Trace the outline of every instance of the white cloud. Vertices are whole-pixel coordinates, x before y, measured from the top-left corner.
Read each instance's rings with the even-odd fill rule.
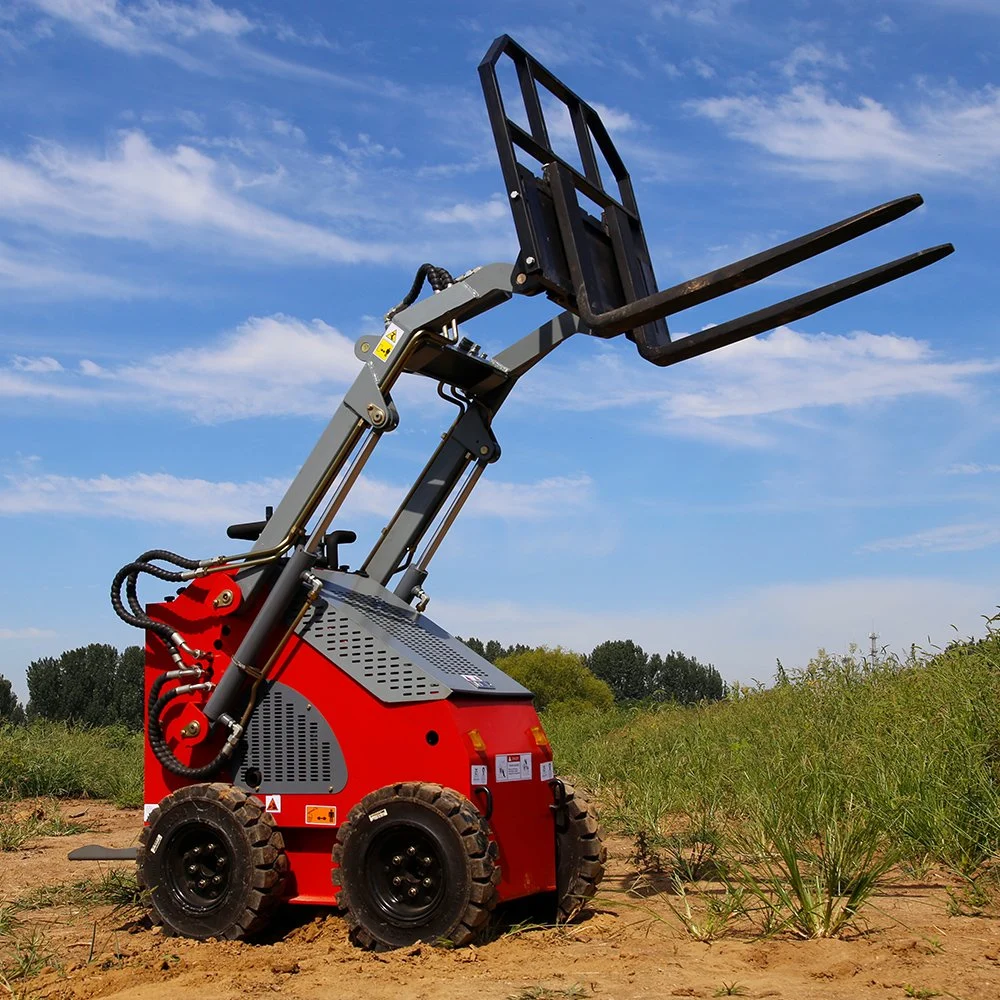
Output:
[[[585,653],[607,639],[631,638],[649,652],[678,649],[716,666],[727,680],[771,679],[778,657],[786,667],[803,666],[819,647],[843,651],[851,641],[867,647],[867,636],[874,627],[882,643],[904,655],[912,642],[927,649],[931,644],[944,645],[956,637],[984,634],[982,617],[995,611],[997,591],[995,582],[973,583],[941,579],[864,577],[815,582],[801,581],[758,587],[710,600],[691,602],[680,589],[659,591],[660,603],[619,610],[604,599],[590,607],[525,604],[513,602],[471,602],[458,595],[435,594],[432,606],[436,620],[458,634],[500,639],[504,643],[559,644]]]
[[[168,59],[187,70],[218,76],[228,61],[276,76],[332,85],[343,89],[376,94],[382,97],[411,100],[413,95],[384,78],[367,79],[351,73],[341,74],[281,57],[252,46],[247,39],[253,34],[267,33],[284,42],[328,48],[332,45],[318,32],[304,35],[271,14],[254,21],[239,10],[204,0],[182,3],[171,0],[144,0],[140,2],[121,2],[117,0],[26,0],[48,18],[66,24],[85,37],[108,48],[134,56],[153,55]],[[35,26],[36,33],[46,29]]]
[[[67,265],[64,261],[25,251],[0,243],[0,289],[32,297],[56,298],[67,297],[125,299],[158,294],[162,289],[152,286],[141,286],[119,278],[92,273],[84,269]]]
[[[941,526],[902,536],[881,539],[863,546],[865,551],[876,552],[907,550],[918,550],[928,552],[966,552],[980,550],[1000,543],[1000,523],[975,522]]]
[[[658,18],[671,17],[704,27],[717,27],[731,23],[736,7],[744,0],[679,0],[664,0],[653,5],[652,12]]]
[[[446,209],[425,211],[425,217],[428,221],[448,224],[453,223],[472,224],[491,223],[507,217],[509,209],[505,201],[498,196],[484,202],[474,203],[458,203]]]
[[[238,482],[179,477],[169,473],[137,473],[120,477],[105,475],[90,478],[36,473],[17,472],[4,474],[0,488],[0,516],[42,514],[124,519],[218,529],[234,522],[258,519],[266,505],[277,505],[288,486],[289,480],[276,478]],[[588,476],[546,478],[536,482],[516,483],[483,479],[463,512],[472,517],[491,517],[517,521],[557,518],[591,503],[592,483]],[[388,518],[405,495],[407,486],[361,476],[341,514],[341,522],[370,515]]]
[[[52,630],[48,629],[41,629],[33,627],[13,628],[8,628],[0,627],[0,640],[16,640],[53,637],[56,633]]]
[[[687,363],[668,379],[607,346],[573,366],[550,373],[546,398],[550,405],[573,410],[630,409],[640,405],[657,409],[663,432],[696,436],[740,445],[761,446],[772,441],[765,418],[824,408],[875,405],[914,396],[939,396],[963,401],[974,396],[976,378],[1000,370],[1000,362],[952,361],[939,357],[926,343],[906,337],[855,332],[848,335],[804,334],[783,326],[772,333],[735,344]],[[589,389],[599,379],[602,389],[598,395]]]
[[[253,30],[254,24],[238,10],[221,7],[209,0],[196,0],[192,3],[176,3],[169,0],[147,0],[143,3],[120,3],[116,0],[31,0],[38,9],[50,16],[69,22],[85,35],[107,46],[136,55],[163,52],[163,38],[186,40],[201,35],[237,37]]]
[[[995,473],[1000,472],[1000,464],[959,463],[952,466],[947,470],[947,474],[952,475],[979,475],[983,473]]]
[[[0,217],[31,223],[53,231],[141,241],[151,244],[185,242],[202,248],[224,246],[229,253],[244,255],[313,258],[354,263],[387,260],[400,252],[387,245],[359,242],[257,205],[239,193],[239,184],[221,163],[188,145],[179,145],[172,150],[159,150],[141,130],[122,132],[115,145],[103,155],[50,143],[37,144],[23,160],[0,156]]]
[[[991,176],[1000,162],[1000,88],[988,86],[978,91],[924,89],[922,101],[897,112],[864,95],[851,105],[828,95],[821,86],[801,85],[782,95],[709,98],[691,103],[693,110],[720,125],[732,136],[762,148],[790,168],[814,176],[838,180],[863,180],[889,172],[906,176],[939,175],[968,176]]]
[[[816,76],[823,76],[823,70],[828,68],[845,71],[849,68],[846,58],[839,52],[829,53],[823,45],[809,43],[795,47],[785,60],[779,64],[782,73],[791,80],[803,75]]]
[[[62,365],[54,358],[47,356],[43,356],[32,358],[21,356],[14,356],[12,363],[12,367],[17,371],[40,373],[63,371]]]
[[[472,495],[466,509],[471,514],[517,519],[538,519],[548,517],[558,517],[570,510],[589,507],[593,501],[593,481],[590,476],[584,474],[570,477],[549,477],[534,483],[515,483],[499,481],[484,477]]]
[[[17,358],[9,370],[0,369],[0,396],[46,398],[96,404],[117,403],[176,409],[208,422],[266,415],[328,416],[334,401],[355,376],[361,364],[354,358],[353,341],[318,319],[309,323],[290,317],[279,315],[250,319],[211,346],[185,348],[132,363],[103,367],[83,358],[76,373],[53,358]]]

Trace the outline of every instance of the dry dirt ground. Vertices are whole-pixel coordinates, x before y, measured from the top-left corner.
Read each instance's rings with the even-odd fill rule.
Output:
[[[634,879],[626,840],[612,840],[607,890],[580,922],[565,928],[510,932],[476,948],[449,950],[420,946],[386,954],[362,953],[348,944],[344,922],[335,914],[290,907],[277,940],[262,944],[196,942],[166,937],[134,917],[102,908],[55,907],[21,913],[21,936],[39,927],[61,965],[15,987],[15,996],[39,998],[146,1000],[187,996],[210,1000],[277,994],[289,997],[382,1000],[401,998],[440,998],[444,1000],[559,1000],[563,998],[782,997],[792,1000],[951,996],[963,1000],[996,1000],[1000,995],[1000,920],[949,915],[948,883],[932,875],[920,883],[898,882],[879,895],[868,915],[868,929],[845,939],[807,941],[728,936],[708,944],[691,940],[661,894],[629,901],[625,891]],[[92,833],[38,840],[19,851],[0,854],[0,902],[21,898],[34,887],[66,883],[99,874],[97,863],[68,863],[67,850],[90,841],[125,847],[134,841],[141,814],[101,803],[68,802],[61,809],[92,824]],[[9,940],[0,938],[0,953],[8,949]]]

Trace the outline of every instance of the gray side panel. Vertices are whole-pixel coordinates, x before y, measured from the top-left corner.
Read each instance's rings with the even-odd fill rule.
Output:
[[[324,589],[324,603],[318,605],[306,625],[300,628],[301,637],[383,702],[426,701],[447,698],[451,689],[439,683],[398,651],[380,630],[372,628],[364,617],[352,613],[348,607],[330,599]]]
[[[324,571],[318,574],[325,580],[321,603],[300,630],[300,635],[381,700],[389,702],[439,700],[454,693],[529,698],[530,692],[372,579],[354,574]]]
[[[300,693],[283,684],[272,682],[253,714],[235,766],[237,786],[249,791],[282,794],[329,794],[341,791],[347,784],[347,771],[345,759],[329,723]],[[263,777],[259,788],[250,786],[245,779],[249,769],[257,769]]]

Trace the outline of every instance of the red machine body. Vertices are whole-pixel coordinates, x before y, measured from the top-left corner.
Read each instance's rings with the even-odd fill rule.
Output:
[[[347,765],[347,783],[338,793],[325,795],[272,793],[264,786],[255,791],[282,834],[289,863],[285,892],[289,902],[328,905],[336,903],[337,888],[332,881],[332,852],[337,830],[353,806],[374,789],[405,781],[436,782],[461,792],[487,814],[497,847],[501,880],[497,887],[500,902],[556,890],[556,859],[551,762],[553,753],[529,698],[452,697],[435,701],[386,705],[326,657],[296,636],[283,647],[268,677],[300,693],[335,732]],[[238,589],[231,574],[219,573],[190,584],[169,602],[148,606],[150,616],[177,629],[209,656],[208,680],[222,676],[246,629],[247,620],[235,614],[239,607]],[[217,738],[202,739],[208,729],[200,710],[203,699],[186,699],[167,709],[162,720],[164,733],[181,762],[195,767],[218,752]],[[145,752],[145,790],[146,814],[167,795],[193,782],[171,773],[158,762],[147,740]],[[146,643],[146,696],[157,676],[174,666],[163,644],[154,638]],[[497,755],[515,759],[518,770],[531,776],[506,781],[497,773]],[[181,735],[192,721],[200,723],[198,737]],[[222,770],[215,780],[233,781],[232,771]],[[472,779],[474,767],[486,769],[475,783]]]

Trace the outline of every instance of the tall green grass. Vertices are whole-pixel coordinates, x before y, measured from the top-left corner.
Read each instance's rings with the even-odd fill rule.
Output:
[[[836,658],[822,652],[787,683],[765,690],[736,689],[729,701],[692,708],[670,706],[603,713],[548,712],[544,721],[557,753],[557,767],[595,790],[612,825],[637,839],[640,856],[683,878],[710,865],[763,904],[770,930],[787,926],[806,937],[836,933],[850,922],[892,865],[900,863],[920,872],[933,863],[973,879],[1000,849],[1000,636],[992,629],[985,640],[952,646],[932,657],[872,663],[854,653]]]
[[[69,727],[61,723],[37,721],[24,727],[0,726],[0,800],[40,796],[68,797],[73,796],[108,799],[121,806],[137,806],[143,802],[142,788],[143,736],[119,727],[89,729]]]
[[[953,646],[930,659],[872,664],[854,654],[835,658],[822,653],[788,684],[760,691],[737,690],[731,701],[689,709],[676,707],[603,713],[547,713],[545,724],[556,750],[558,768],[577,777],[599,792],[607,814],[623,831],[667,845],[680,827],[748,826],[810,829],[814,832],[863,817],[870,834],[878,831],[902,858],[916,863],[928,858],[968,873],[1000,849],[1000,636],[993,634],[983,641]]]

